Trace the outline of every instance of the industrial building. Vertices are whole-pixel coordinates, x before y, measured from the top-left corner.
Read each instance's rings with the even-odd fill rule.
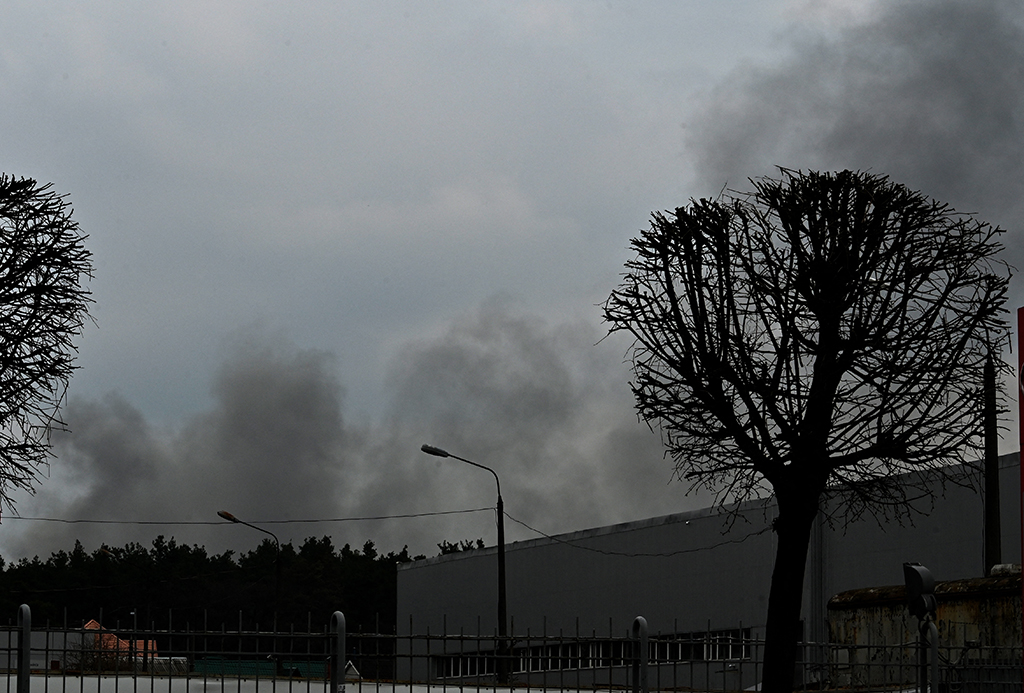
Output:
[[[776,510],[771,503],[750,502],[725,510],[709,508],[508,544],[506,548],[509,633],[516,636],[566,634],[621,636],[629,631],[636,616],[644,616],[652,635],[704,633],[725,643],[763,637],[775,547],[771,524]],[[804,587],[804,639],[810,642],[827,642],[827,602],[836,593],[867,587],[903,584],[902,563],[913,560],[927,566],[938,581],[984,576],[984,512],[982,495],[968,488],[950,486],[936,497],[928,515],[913,517],[912,523],[883,525],[869,518],[844,526],[831,526],[822,518],[813,532]],[[411,562],[398,566],[398,635],[457,633],[487,634],[496,632],[496,546]],[[1019,456],[1015,453],[1000,457],[1001,563],[1021,563],[1021,520]]]

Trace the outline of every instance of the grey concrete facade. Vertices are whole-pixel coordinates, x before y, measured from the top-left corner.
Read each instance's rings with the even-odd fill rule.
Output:
[[[754,637],[762,636],[775,547],[770,525],[775,512],[772,505],[750,504],[738,508],[736,522],[727,534],[725,515],[710,508],[509,544],[506,548],[510,633],[624,636],[638,614],[646,618],[652,634],[747,628]],[[912,525],[882,527],[870,518],[836,530],[822,523],[812,540],[804,597],[805,637],[818,643],[825,638],[826,604],[831,595],[850,589],[903,583],[902,562],[915,560],[929,567],[938,581],[983,576],[983,500],[977,492],[953,486],[936,500],[929,515],[915,518]],[[398,569],[398,634],[487,634],[496,631],[496,547],[488,548],[401,564]],[[1021,563],[1021,521],[1018,453],[1000,457],[1002,563]]]

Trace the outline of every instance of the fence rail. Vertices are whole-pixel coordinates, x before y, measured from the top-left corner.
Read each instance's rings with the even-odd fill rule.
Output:
[[[372,691],[376,693],[420,693],[480,687],[489,690],[522,689],[672,691],[741,691],[755,689],[760,679],[763,643],[747,629],[649,635],[644,619],[638,618],[631,631],[620,636],[511,634],[504,648],[495,634],[482,635],[345,633],[344,616],[335,611],[331,627],[319,633],[274,629],[189,629],[174,631],[131,627],[107,629],[94,622],[80,628],[32,628],[29,613],[19,611],[18,626],[0,627],[0,678],[6,673],[6,693],[119,693],[123,690],[177,693],[321,692]],[[798,669],[798,690],[890,691],[915,689],[919,654],[915,642],[875,645],[803,644]],[[1022,647],[987,646],[975,641],[963,648],[940,647],[940,678],[936,693],[1020,693],[1022,689]],[[511,683],[497,684],[500,671],[510,672]]]

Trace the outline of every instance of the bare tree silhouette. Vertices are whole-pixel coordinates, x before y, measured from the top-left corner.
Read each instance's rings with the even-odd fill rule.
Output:
[[[31,490],[49,454],[51,429],[62,426],[58,417],[77,353],[72,339],[81,333],[91,300],[90,292],[83,288],[83,278],[92,276],[91,253],[83,247],[84,238],[64,198],[51,190],[51,184],[40,185],[30,179],[16,179],[0,173],[0,504],[13,508],[11,494],[14,489]]]
[[[777,503],[777,551],[769,599],[762,691],[792,691],[803,582],[810,532],[824,493],[838,498],[837,513],[850,520],[868,512],[899,518],[911,496],[928,492],[922,472],[941,477],[954,474],[952,463],[981,459],[984,359],[1008,333],[1003,310],[1010,268],[998,259],[1000,229],[962,215],[882,176],[860,172],[818,173],[781,169],[780,177],[752,180],[753,192],[695,201],[673,213],[655,213],[650,228],[631,241],[637,257],[627,262],[624,280],[603,305],[610,331],[632,334],[633,389],[640,418],[660,430],[679,477],[718,493],[718,502],[747,499],[771,489]]]

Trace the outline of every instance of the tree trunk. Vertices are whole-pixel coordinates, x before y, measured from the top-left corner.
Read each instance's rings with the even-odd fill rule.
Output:
[[[800,637],[800,619],[806,563],[812,525],[818,511],[818,495],[812,492],[804,497],[777,496],[779,512],[775,527],[778,542],[769,597],[762,678],[761,693],[789,693],[793,690],[798,641]]]

